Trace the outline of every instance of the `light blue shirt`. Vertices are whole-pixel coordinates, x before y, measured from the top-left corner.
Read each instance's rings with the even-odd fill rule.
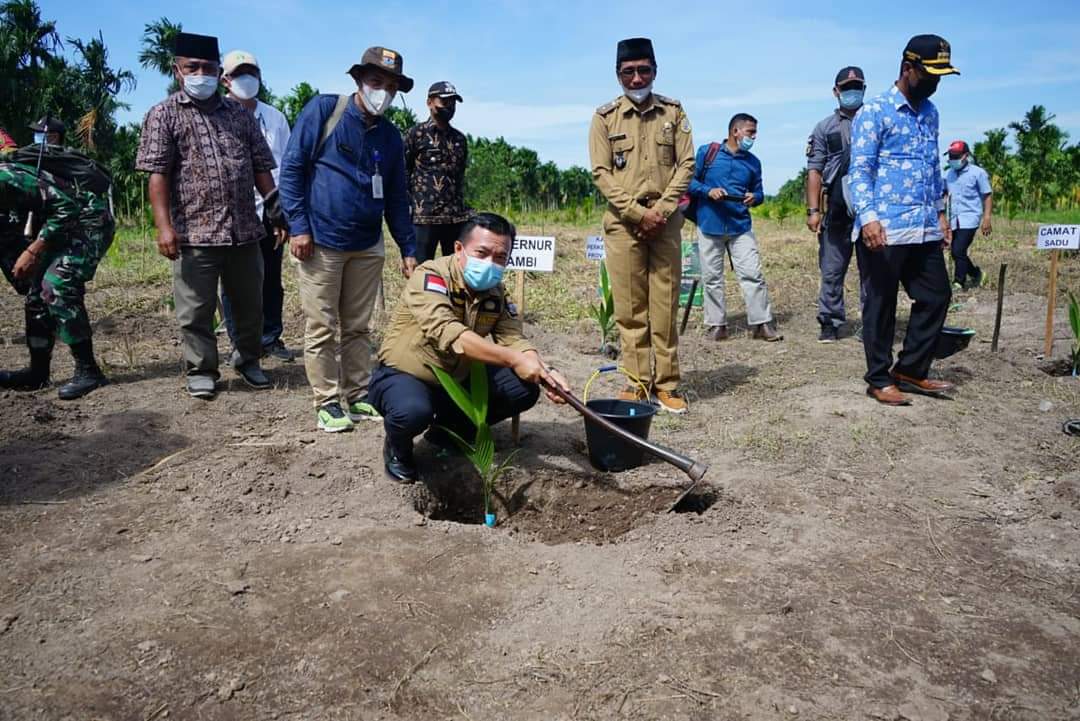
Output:
[[[929,100],[923,101],[917,111],[912,108],[902,93],[894,85],[886,92],[865,103],[853,119],[849,184],[856,214],[854,230],[877,220],[886,230],[886,245],[903,245],[943,241],[943,234],[938,221],[939,211],[944,209],[944,187],[938,150],[939,116],[937,109]]]
[[[983,210],[983,198],[993,192],[988,174],[979,166],[972,164],[970,161],[958,171],[950,169],[946,172],[945,179],[949,197],[950,227],[954,229],[971,229],[979,227]]]

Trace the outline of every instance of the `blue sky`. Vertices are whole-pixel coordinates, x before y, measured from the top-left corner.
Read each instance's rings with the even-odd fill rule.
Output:
[[[426,87],[435,80],[452,80],[465,98],[454,124],[463,131],[531,147],[560,166],[588,165],[586,135],[593,109],[620,94],[613,70],[616,41],[641,34],[653,38],[659,67],[655,90],[682,101],[692,121],[695,145],[724,136],[730,115],[748,111],[760,119],[757,153],[762,160],[767,192],[774,192],[803,166],[806,139],[814,124],[834,107],[831,86],[838,68],[851,63],[865,68],[870,94],[882,91],[895,79],[902,47],[913,33],[939,33],[952,43],[954,63],[963,75],[944,79],[934,99],[942,114],[942,145],[955,138],[979,139],[985,131],[1018,119],[1036,102],[1047,106],[1074,141],[1080,140],[1080,2],[951,2],[916,4],[861,2],[762,2],[755,4],[503,0],[499,2],[421,0],[405,3],[330,3],[289,0],[166,3],[157,1],[88,3],[63,0],[41,3],[44,17],[56,20],[62,36],[88,37],[102,30],[114,64],[137,72],[138,88],[123,98],[133,107],[122,119],[137,120],[164,95],[165,80],[138,67],[137,56],[143,24],[165,15],[190,31],[218,35],[222,52],[241,47],[258,55],[267,84],[280,95],[304,79],[325,92],[348,92],[354,89],[345,71],[369,45],[384,45],[400,51],[417,86],[404,100],[423,116]]]

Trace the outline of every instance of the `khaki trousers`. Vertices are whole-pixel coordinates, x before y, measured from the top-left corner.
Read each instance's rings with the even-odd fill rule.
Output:
[[[304,261],[297,261],[299,290],[305,319],[304,358],[306,374],[314,393],[314,403],[316,407],[332,401],[339,401],[345,404],[365,396],[373,367],[373,346],[371,340],[370,322],[381,279],[384,260],[382,245],[363,251],[339,251],[316,244],[311,257]]]
[[[661,234],[646,242],[638,239],[608,210],[604,220],[606,263],[612,287],[616,322],[620,335],[623,366],[645,384],[659,390],[671,391],[677,388],[679,380],[677,317],[681,276],[681,239],[682,215],[678,213],[672,215]]]

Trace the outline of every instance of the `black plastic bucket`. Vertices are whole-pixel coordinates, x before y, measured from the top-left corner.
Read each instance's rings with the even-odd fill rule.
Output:
[[[975,334],[974,329],[944,326],[939,334],[934,348],[934,359],[945,359],[967,348]]]
[[[593,466],[602,471],[621,471],[630,469],[641,465],[644,457],[644,450],[618,437],[586,418],[585,423],[586,436],[589,458]],[[643,439],[647,439],[651,421],[657,410],[655,406],[645,403],[612,399],[597,399],[586,402],[587,407],[618,426]]]

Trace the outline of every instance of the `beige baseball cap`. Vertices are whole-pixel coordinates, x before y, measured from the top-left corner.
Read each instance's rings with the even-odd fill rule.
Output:
[[[250,65],[259,68],[259,63],[254,55],[244,50],[233,50],[225,55],[223,61],[223,71],[225,75],[231,75],[235,69],[243,65]]]

